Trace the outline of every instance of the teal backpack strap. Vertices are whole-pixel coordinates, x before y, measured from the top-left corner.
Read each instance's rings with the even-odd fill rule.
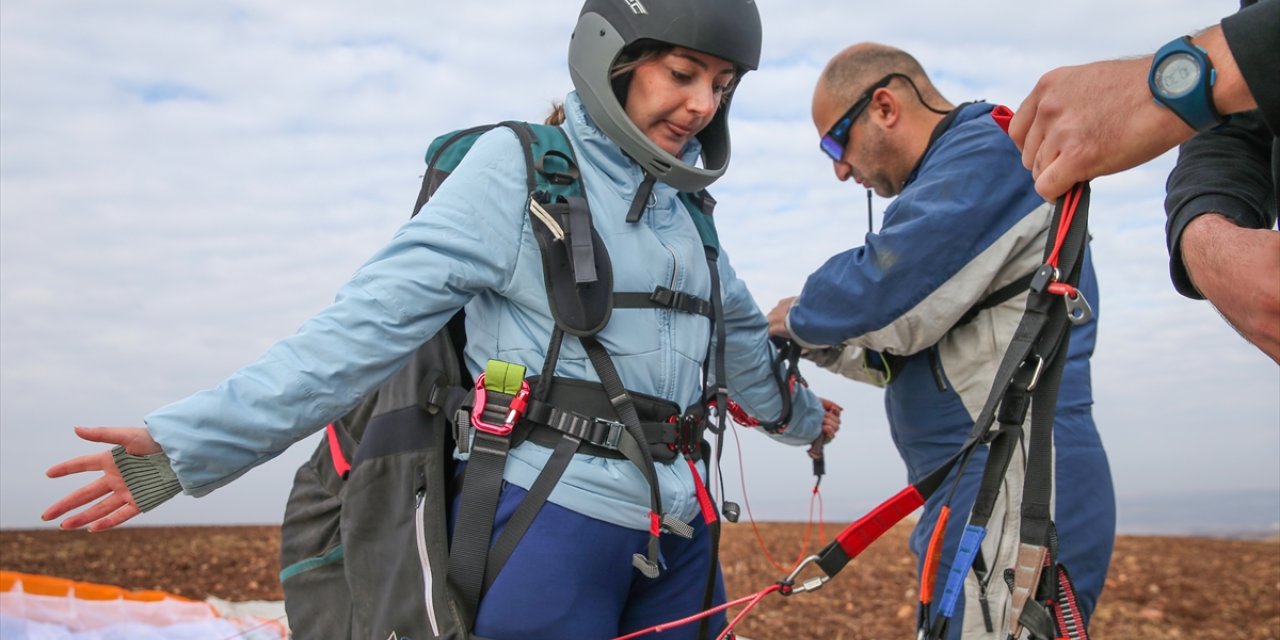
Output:
[[[679,197],[684,204],[697,230],[705,248],[718,256],[720,248],[720,244],[712,215],[717,201],[705,190],[696,193],[680,192]]]

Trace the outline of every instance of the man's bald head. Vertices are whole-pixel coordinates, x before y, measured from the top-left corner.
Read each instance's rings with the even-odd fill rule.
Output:
[[[933,104],[945,101],[930,81],[922,66],[914,57],[902,50],[883,44],[867,42],[853,45],[840,52],[829,61],[820,76],[815,92],[815,99],[818,93],[824,93],[828,99],[849,105],[859,97],[875,82],[892,73],[900,73],[910,78],[926,102]]]

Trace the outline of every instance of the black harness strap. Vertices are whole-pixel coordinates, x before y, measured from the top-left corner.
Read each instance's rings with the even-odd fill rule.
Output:
[[[967,324],[976,318],[978,314],[985,310],[995,307],[1027,291],[1035,274],[1033,271],[1018,279],[1007,284],[993,292],[971,308],[957,321],[955,327]]]
[[[969,323],[976,319],[980,313],[1004,303],[1027,291],[1036,273],[1032,272],[1007,284],[992,292],[968,309],[956,322],[949,331]],[[885,373],[891,382],[911,356],[900,355],[882,352],[876,352],[879,356]],[[929,347],[930,358],[936,358],[936,345]],[[945,387],[939,382],[940,389],[945,391]],[[939,367],[935,366],[935,372],[939,371]]]
[[[1052,521],[1053,461],[1053,430],[1058,392],[1068,353],[1071,322],[1088,320],[1075,318],[1071,313],[1060,313],[1051,317],[1040,352],[1035,354],[1037,368],[1043,368],[1038,380],[1032,381],[1031,433],[1028,444],[1028,461],[1023,494],[1018,563],[1014,570],[1013,593],[1014,631],[1027,624],[1021,617],[1030,611],[1044,607],[1039,602],[1055,602],[1058,579],[1056,534]],[[1075,210],[1058,211],[1059,216],[1075,213],[1067,233],[1061,240],[1057,270],[1067,275],[1062,280],[1043,282],[1038,277],[1032,288],[1036,293],[1047,292],[1053,281],[1065,282],[1074,290],[1082,269],[1089,194],[1087,186],[1081,186],[1078,195],[1074,190],[1068,193],[1068,200],[1073,194],[1077,197]],[[1032,629],[1033,634],[1050,639],[1056,635],[1052,630],[1046,635],[1039,629]],[[1042,561],[1033,564],[1038,554]]]
[[[646,173],[643,181],[641,182],[633,199],[627,215],[625,219],[629,223],[634,223],[640,220],[644,212],[656,181],[656,177]]]
[[[712,430],[716,437],[714,462],[718,471],[723,452],[723,441],[728,403],[727,382],[727,369],[725,361],[725,344],[727,332],[725,324],[721,285],[718,270],[718,252],[707,246],[705,253],[711,279],[711,296],[715,342],[714,354],[716,411],[717,415],[716,426]],[[708,574],[704,591],[703,609],[710,608],[714,598],[718,562],[721,522],[718,518],[708,524],[711,541]],[[724,512],[731,521],[737,521],[738,508],[736,504],[725,503]],[[708,637],[709,619],[703,618],[700,624],[698,638]],[[723,500],[724,493],[722,473],[716,472],[720,490],[719,494]],[[708,487],[711,473],[708,468]]]
[[[555,447],[550,458],[492,546],[489,550],[484,575],[481,597],[487,592],[554,489],[577,450],[580,440],[565,432]]]
[[[699,297],[658,285],[652,293],[634,292],[616,292],[613,297],[615,308],[641,309],[646,308],[664,308],[709,318],[713,318],[713,312],[712,303]]]
[[[471,626],[476,618],[493,524],[493,516],[497,508],[510,441],[509,437],[496,435],[477,430],[474,434],[468,466],[454,530],[468,532],[467,535],[454,536],[450,545],[447,578],[455,587],[462,616]],[[533,155],[535,135],[526,123],[505,122],[500,125],[508,127],[520,141],[526,166],[526,180],[528,193],[533,193],[538,185]],[[494,392],[488,395],[485,410],[491,405],[504,414],[514,397]],[[491,418],[495,422],[502,422],[506,416],[498,415]]]
[[[467,533],[453,536],[450,547],[447,578],[456,588],[460,607],[465,620],[474,621],[477,613],[493,524],[493,515],[497,509],[507,454],[510,446],[510,438],[475,430],[454,531]],[[506,394],[491,393],[492,397]]]
[[[633,555],[633,565],[649,578],[657,577],[659,572],[658,557],[659,553],[658,538],[663,520],[663,512],[654,461],[646,442],[637,412],[608,353],[595,337],[582,337],[581,341],[625,429],[639,445],[638,451],[622,450],[623,454],[639,468],[650,488],[651,518],[648,547],[646,555],[637,554]]]
[[[1052,283],[1063,282],[1073,291],[1083,265],[1084,243],[1087,239],[1088,185],[1082,185],[1065,197],[1055,211],[1045,252],[1046,262],[1031,278],[1027,308],[1014,340],[1021,355],[1010,376],[1003,375],[1013,362],[1007,355],[983,413],[975,427],[990,423],[991,401],[998,396],[998,429],[985,433],[983,439],[991,444],[989,454],[970,519],[944,590],[943,605],[931,628],[931,637],[942,637],[966,573],[972,567],[985,586],[990,577],[979,546],[995,506],[1004,476],[1022,437],[1027,412],[1032,412],[1022,503],[1018,573],[1026,575],[1005,577],[1014,590],[1013,614],[1015,627],[1027,610],[1038,606],[1033,598],[1041,583],[1040,573],[1048,565],[1048,580],[1055,576],[1056,545],[1047,544],[1052,532],[1053,430],[1059,385],[1065,365],[1072,321],[1086,322],[1056,307],[1061,297],[1050,290]]]

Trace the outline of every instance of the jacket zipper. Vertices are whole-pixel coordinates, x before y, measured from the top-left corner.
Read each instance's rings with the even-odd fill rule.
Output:
[[[938,391],[944,392],[948,389],[936,345],[928,348],[928,358],[933,378]]]
[[[440,634],[434,606],[433,591],[433,577],[426,545],[424,504],[426,488],[424,476],[420,470],[419,475],[420,486],[416,494],[415,517],[415,530],[416,544],[423,577],[424,599],[428,620],[433,636],[437,638]]]

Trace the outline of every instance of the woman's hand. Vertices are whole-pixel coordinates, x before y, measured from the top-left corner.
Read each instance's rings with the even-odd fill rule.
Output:
[[[81,456],[53,465],[46,472],[47,477],[56,478],[76,473],[101,471],[102,475],[69,494],[46,509],[42,516],[45,521],[57,519],[67,513],[96,501],[92,506],[63,520],[60,524],[61,529],[75,529],[88,524],[88,531],[95,532],[110,529],[129,520],[141,512],[135,502],[109,450]],[[123,446],[128,453],[135,455],[148,455],[161,452],[161,448],[143,427],[75,427],[76,435],[85,440]]]

